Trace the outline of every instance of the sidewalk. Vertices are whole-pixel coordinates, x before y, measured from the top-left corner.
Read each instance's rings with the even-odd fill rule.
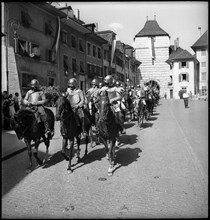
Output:
[[[14,130],[9,131],[7,130],[2,130],[2,147],[1,151],[2,153],[2,157],[1,155],[2,161],[3,161],[10,158],[11,157],[16,154],[25,150],[26,150],[26,146],[23,140],[20,140],[18,139]]]

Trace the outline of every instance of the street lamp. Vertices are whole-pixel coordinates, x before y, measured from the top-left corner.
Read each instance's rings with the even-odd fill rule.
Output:
[[[16,40],[17,38],[17,32],[16,32],[18,29],[20,25],[18,21],[15,19],[12,18],[8,20],[7,25],[7,32],[5,32],[6,36],[6,73],[7,89],[8,94],[9,92],[9,70],[8,65],[9,67],[8,59],[8,55],[9,39],[9,26],[13,27],[14,29],[14,36]],[[15,41],[15,47],[16,49],[16,45],[17,43],[15,39]]]

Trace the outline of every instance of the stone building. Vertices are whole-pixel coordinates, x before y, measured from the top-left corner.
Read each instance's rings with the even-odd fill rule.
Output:
[[[209,76],[208,67],[208,32],[206,31],[202,36],[200,35],[199,39],[190,47],[194,50],[196,58],[199,62],[199,86],[198,91],[201,96],[209,94],[208,93],[208,80]]]
[[[169,76],[170,69],[169,65],[165,61],[169,58],[169,54],[170,38],[169,34],[162,29],[160,27],[156,19],[152,20],[147,20],[144,26],[135,36],[133,46],[135,50],[135,58],[141,62],[140,68],[141,76],[140,84],[142,85],[145,83],[150,83],[157,86],[160,91],[160,95],[162,96],[166,93],[168,93],[168,83],[170,80],[170,74]]]

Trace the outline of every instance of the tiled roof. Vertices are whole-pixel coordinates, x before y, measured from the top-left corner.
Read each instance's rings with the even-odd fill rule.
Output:
[[[174,61],[189,60],[193,60],[196,58],[186,50],[183,50],[183,49],[179,47],[171,53],[168,60],[165,62],[170,63]]]
[[[168,33],[167,33],[162,29],[161,29],[156,20],[147,20],[144,27],[141,31],[138,32],[135,37],[153,36],[168,36],[170,37]]]
[[[208,35],[207,31],[193,44],[194,45],[190,47],[195,51],[197,49],[204,49],[208,48]]]
[[[96,34],[108,41],[111,45],[113,40],[113,39],[116,35],[116,33],[110,30],[106,30],[108,31],[104,31],[96,32]]]

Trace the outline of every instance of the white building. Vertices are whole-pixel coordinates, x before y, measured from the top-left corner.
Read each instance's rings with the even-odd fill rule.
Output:
[[[191,47],[195,52],[196,59],[199,61],[199,94],[202,95],[207,95],[208,93],[208,74],[209,76],[208,69],[208,32],[206,31]]]
[[[194,56],[190,54],[187,50],[185,50],[178,46],[178,41],[175,45],[171,52],[169,58],[169,59],[165,62],[169,64],[170,68],[170,72],[169,93],[169,98],[173,98],[178,99],[182,98],[182,91],[185,90],[193,95],[197,94],[198,90],[198,62]]]

